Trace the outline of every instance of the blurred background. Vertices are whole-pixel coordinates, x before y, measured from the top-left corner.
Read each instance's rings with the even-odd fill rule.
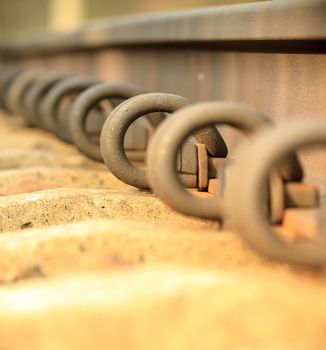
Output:
[[[111,0],[0,0],[0,38],[10,33],[25,33],[47,29],[60,31],[61,30],[73,29],[85,21],[104,17],[128,14],[151,12],[165,11],[206,6],[211,6],[249,2],[254,2],[249,0],[149,0],[121,0],[115,1]]]

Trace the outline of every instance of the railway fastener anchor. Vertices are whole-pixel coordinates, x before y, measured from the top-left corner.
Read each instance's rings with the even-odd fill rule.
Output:
[[[148,114],[157,112],[170,113],[174,113],[169,117],[165,118],[161,124],[165,123],[165,119],[171,120],[175,118],[174,112],[182,108],[191,104],[189,100],[183,97],[176,95],[161,93],[150,93],[136,96],[124,102],[114,109],[104,124],[101,135],[101,150],[104,161],[110,171],[114,174],[121,180],[133,186],[144,189],[150,188],[147,178],[146,170],[137,168],[130,162],[126,156],[123,145],[125,135],[130,125],[139,118]],[[197,152],[194,142],[190,141],[184,144],[183,149],[179,155],[178,169],[187,187],[197,187]],[[227,155],[227,148],[225,143],[218,131],[213,125],[196,131],[193,136],[197,140],[204,143],[210,154],[223,157]]]
[[[227,205],[229,214],[232,218],[234,226],[239,234],[255,249],[266,256],[287,262],[315,266],[326,264],[325,220],[321,219],[325,216],[325,207],[319,203],[317,190],[313,185],[298,183],[285,183],[284,188],[282,220],[276,224],[282,225],[280,231],[289,230],[298,234],[299,238],[290,243],[277,234],[266,214],[266,210],[264,206],[266,183],[271,170],[290,153],[305,146],[326,145],[326,123],[313,121],[298,122],[269,130],[257,135],[253,141],[242,149],[239,158],[230,174],[230,185],[228,191]],[[248,164],[248,159],[253,159],[253,154],[255,159]],[[241,177],[237,174],[241,170]],[[257,149],[263,151],[257,153]]]
[[[202,198],[190,194],[180,181],[176,169],[175,163],[179,147],[193,132],[207,126],[214,125],[226,124],[236,128],[248,135],[252,135],[263,129],[272,127],[270,119],[261,113],[240,103],[222,102],[205,102],[186,107],[175,113],[174,117],[163,122],[154,135],[149,147],[147,160],[149,181],[151,186],[155,193],[174,209],[188,215],[200,217],[206,219],[223,220],[226,214],[222,197]],[[208,187],[210,178],[220,178],[221,192],[227,191],[228,181],[225,173],[232,163],[224,154],[218,157],[209,154],[205,155],[203,147],[199,145],[199,168],[201,169],[199,179],[199,188]],[[299,180],[302,176],[301,166],[295,154],[291,154],[282,164],[279,168],[280,175],[288,180]]]
[[[94,114],[90,116],[90,110],[104,101],[109,101],[114,106],[116,102],[120,103],[125,100],[145,92],[141,87],[133,84],[120,82],[121,83],[100,83],[89,88],[80,94],[75,101],[70,112],[68,124],[72,140],[79,150],[94,160],[103,161],[100,147],[99,136],[107,115],[97,122],[93,130],[87,130],[87,123],[89,119],[94,118]],[[133,126],[130,131],[132,133],[127,133],[125,145],[131,150],[140,151],[144,150],[146,146],[148,136],[144,126],[139,124]]]

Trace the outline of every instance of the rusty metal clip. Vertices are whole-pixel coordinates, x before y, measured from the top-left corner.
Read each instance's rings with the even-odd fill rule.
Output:
[[[8,89],[6,96],[6,105],[10,112],[13,114],[21,115],[24,109],[22,105],[25,96],[29,88],[30,88],[37,78],[41,76],[45,71],[38,69],[29,69],[22,72],[17,76]]]
[[[23,102],[22,114],[25,118],[29,126],[35,126],[43,128],[43,126],[41,123],[41,106],[44,99],[46,95],[55,84],[67,77],[59,75],[50,73],[44,73],[39,77],[38,77],[26,93]]]
[[[67,118],[70,116],[66,115],[64,117],[64,121],[62,122],[60,123],[58,116],[59,107],[64,98],[68,96],[72,96],[74,94],[78,94],[88,88],[98,83],[98,81],[89,77],[69,77],[61,80],[52,87],[46,96],[43,102],[42,108],[41,119],[42,119],[41,124],[45,126],[46,129],[51,131],[58,137],[62,140],[66,142],[72,143],[72,139],[69,131]],[[62,123],[65,125],[60,125]]]
[[[130,99],[119,105],[110,115],[107,119],[103,127],[101,135],[101,149],[104,160],[109,170],[117,176],[121,180],[131,185],[139,188],[148,189],[149,187],[145,170],[137,168],[130,163],[126,156],[123,146],[124,137],[129,126],[136,120],[141,117],[150,113],[157,112],[173,113],[180,108],[187,106],[191,103],[188,99],[176,95],[160,93],[150,93],[137,96]],[[205,143],[212,154],[227,154],[227,149],[225,143],[215,127],[210,127],[195,133],[194,137]],[[192,162],[196,159],[189,159]]]
[[[320,265],[326,263],[326,238],[321,234],[314,240],[302,240],[289,243],[276,234],[272,227],[264,206],[266,183],[271,169],[295,150],[302,147],[317,144],[326,144],[326,122],[320,122],[306,121],[302,122],[290,123],[279,128],[268,130],[258,135],[251,143],[244,147],[230,174],[230,183],[227,198],[227,212],[238,232],[253,248],[271,258],[275,258],[286,262],[309,265]],[[300,202],[303,198],[293,196],[293,189],[286,189],[292,196],[290,204],[294,201]],[[315,192],[312,192],[312,197],[304,200],[306,204],[314,204]],[[307,190],[302,188],[303,192]]]
[[[90,110],[104,100],[110,100],[114,99],[125,100],[134,96],[144,93],[144,90],[136,85],[128,83],[118,82],[120,83],[102,83],[92,86],[79,95],[73,104],[69,117],[69,128],[72,139],[74,143],[81,152],[93,159],[101,161],[103,160],[100,148],[99,142],[92,139],[86,129],[86,121],[89,116]],[[99,129],[99,135],[105,120],[102,120],[102,124],[98,125]]]
[[[226,124],[241,130],[246,134],[252,134],[258,130],[264,128],[271,126],[271,121],[263,114],[249,107],[239,103],[223,102],[206,102],[187,107],[176,113],[174,118],[164,121],[155,134],[149,148],[147,160],[150,185],[156,194],[162,198],[165,202],[176,210],[188,215],[209,219],[222,220],[225,216],[225,210],[221,198],[203,198],[195,197],[188,192],[182,185],[175,169],[175,163],[178,150],[183,141],[195,131],[212,124]],[[296,170],[301,168],[295,156],[291,155],[288,160],[291,164],[295,164],[292,174],[296,175]],[[291,171],[292,167],[284,163]]]
[[[149,187],[145,170],[137,168],[128,160],[123,147],[125,134],[132,123],[139,118],[153,112],[163,112],[172,113],[181,108],[190,104],[189,100],[183,97],[175,95],[158,93],[149,93],[136,96],[124,102],[114,109],[110,115],[106,120],[102,129],[100,142],[102,155],[107,168],[122,181],[138,188],[148,189]]]
[[[9,89],[11,85],[19,75],[25,71],[23,68],[19,67],[11,67],[1,72],[0,79],[0,108],[1,108],[7,111],[6,112],[10,113],[9,109],[6,103],[6,96]]]

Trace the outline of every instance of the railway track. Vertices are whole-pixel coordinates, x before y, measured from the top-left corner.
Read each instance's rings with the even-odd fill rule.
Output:
[[[152,15],[133,16],[91,23],[72,32],[6,40],[0,44],[0,149],[0,255],[0,345],[6,349],[83,349],[112,347],[122,349],[296,348],[301,349],[322,348],[326,342],[323,330],[326,322],[323,311],[326,217],[326,160],[324,148],[326,141],[325,79],[326,75],[326,3],[322,1],[273,1]]]

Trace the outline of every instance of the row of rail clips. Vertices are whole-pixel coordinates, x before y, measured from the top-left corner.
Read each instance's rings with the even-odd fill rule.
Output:
[[[322,121],[299,121],[275,126],[269,117],[246,105],[234,102],[218,101],[195,103],[181,96],[164,93],[148,93],[135,84],[102,82],[89,77],[52,74],[43,70],[9,67],[0,73],[0,107],[11,114],[18,114],[24,117],[28,126],[41,128],[53,133],[63,141],[74,144],[82,153],[97,161],[104,161],[109,171],[122,181],[137,188],[151,190],[172,208],[184,214],[205,219],[217,220],[231,228],[247,241],[257,251],[269,257],[290,263],[317,266],[326,263],[325,217],[326,209],[322,204],[319,187],[305,182],[302,165],[296,153],[300,147],[326,143],[326,123]],[[249,139],[228,156],[228,148],[218,128],[223,124],[242,131]],[[293,216],[309,223],[292,226],[292,239],[286,236],[286,219]],[[135,167],[135,161],[145,162],[146,168]]]

